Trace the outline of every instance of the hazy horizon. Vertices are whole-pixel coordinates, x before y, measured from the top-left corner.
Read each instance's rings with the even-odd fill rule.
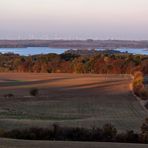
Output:
[[[148,0],[12,0],[14,1],[6,0],[0,0],[0,39],[85,39],[100,39],[104,40],[108,39],[125,40],[148,40],[148,17],[147,19],[148,11]]]

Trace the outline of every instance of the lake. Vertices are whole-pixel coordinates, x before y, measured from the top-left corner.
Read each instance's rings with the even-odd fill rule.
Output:
[[[55,53],[60,54],[65,52],[67,49],[54,48],[44,47],[28,47],[26,48],[0,48],[0,52],[3,53],[7,53],[9,52],[16,53],[18,54],[27,56],[28,55],[42,54]]]
[[[126,49],[122,48],[124,49],[114,49],[119,51],[122,52],[126,52],[134,54],[147,55],[148,55],[148,49]]]
[[[0,52],[2,53],[6,53],[10,52],[18,54],[27,56],[28,55],[43,54],[54,53],[61,54],[70,49],[59,48],[55,48],[43,47],[29,47],[27,48],[0,48]],[[148,55],[148,49],[114,49],[122,52],[126,52],[127,51],[129,53],[135,54]],[[100,50],[102,49],[98,49],[96,50]]]

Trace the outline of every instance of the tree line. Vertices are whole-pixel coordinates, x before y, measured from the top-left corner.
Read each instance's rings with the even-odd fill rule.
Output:
[[[32,140],[46,140],[65,141],[85,141],[104,142],[113,142],[132,143],[144,143],[148,144],[148,120],[147,118],[141,127],[141,132],[139,133],[137,133],[133,131],[132,130],[120,133],[119,134],[117,130],[113,125],[109,124],[105,124],[102,128],[96,128],[94,127],[90,129],[77,127],[60,127],[59,125],[55,124],[50,128],[36,128],[20,129],[16,129],[8,131],[0,130],[0,137],[11,138],[17,139]]]
[[[140,71],[145,74],[148,74],[148,56],[141,55],[123,54],[98,54],[91,56],[82,56],[68,53],[60,54],[61,55],[55,54],[38,55],[28,56],[22,56],[10,53],[6,54],[0,54],[0,72],[35,72],[42,73],[40,72],[51,73],[86,73],[107,74],[132,74],[136,71]]]

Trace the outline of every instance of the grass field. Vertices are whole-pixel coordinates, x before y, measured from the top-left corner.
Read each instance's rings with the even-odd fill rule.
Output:
[[[30,141],[16,140],[4,139],[0,139],[0,147],[3,148],[147,148],[147,145],[141,144],[130,144],[114,143],[103,143],[87,142],[83,143],[85,142],[59,142],[55,141],[57,142],[52,141],[54,142],[46,141]]]
[[[82,74],[41,74],[19,73],[0,73],[0,128],[9,129],[30,127],[34,126],[39,127],[48,127],[54,123],[58,123],[65,126],[72,126],[87,127],[89,128],[94,126],[99,127],[107,123],[112,123],[119,130],[133,130],[138,131],[143,121],[148,116],[148,112],[145,111],[140,104],[135,98],[130,91],[129,86],[131,80],[130,76],[126,75],[104,75]],[[29,94],[30,89],[35,87],[39,89],[39,97],[30,97]],[[15,94],[15,98],[5,98],[4,95],[10,93]]]

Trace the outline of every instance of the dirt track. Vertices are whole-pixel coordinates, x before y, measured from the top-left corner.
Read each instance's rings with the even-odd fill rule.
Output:
[[[131,93],[129,88],[129,84],[131,80],[129,76],[121,75],[103,75],[63,74],[30,74],[18,73],[14,74],[8,73],[0,73],[0,87],[1,91],[0,94],[1,98],[0,103],[0,127],[8,129],[17,128],[15,127],[21,128],[35,126],[43,127],[47,127],[56,122],[61,125],[72,126],[81,126],[90,127],[95,126],[99,127],[106,123],[111,123],[116,126],[120,130],[139,130],[141,125],[143,121],[148,115],[148,113],[143,109],[139,103]],[[34,98],[29,97],[29,91],[31,87],[35,87],[39,88],[40,92],[39,96]],[[13,93],[16,97],[9,99],[2,97],[8,93]]]
[[[0,147],[3,148],[147,148],[147,145],[141,144],[128,144],[112,143],[101,143],[97,142],[99,143],[91,142],[56,142],[40,141],[30,141],[16,140],[4,139],[0,139]]]

